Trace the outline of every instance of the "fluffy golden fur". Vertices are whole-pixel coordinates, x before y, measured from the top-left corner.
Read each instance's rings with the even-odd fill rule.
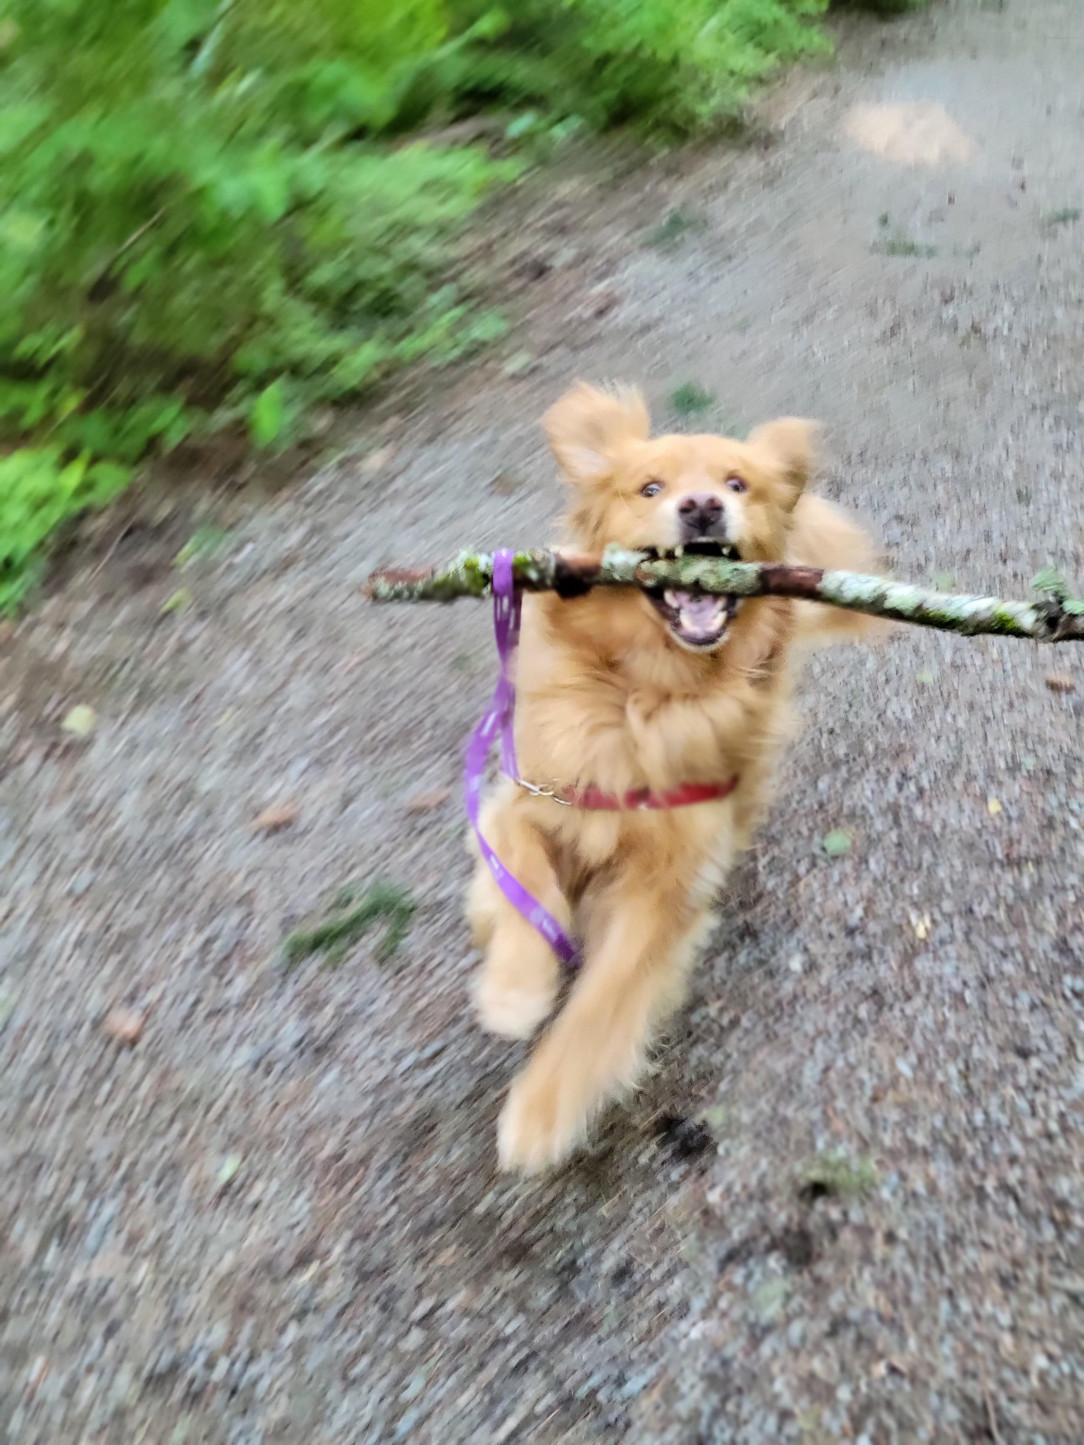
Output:
[[[526,597],[517,670],[516,739],[522,778],[542,787],[595,785],[610,793],[739,779],[725,800],[655,811],[586,811],[534,795],[504,778],[483,807],[482,829],[507,868],[584,946],[584,963],[570,994],[511,1088],[498,1125],[499,1156],[502,1167],[531,1173],[558,1164],[576,1147],[603,1104],[634,1084],[654,1028],[680,1001],[689,967],[711,924],[711,901],[764,810],[773,769],[790,729],[791,662],[801,642],[858,636],[870,629],[863,618],[783,598],[750,599],[721,606],[687,593],[668,594],[674,606],[631,589],[598,589],[573,602],[548,594]],[[701,520],[744,560],[790,560],[868,571],[875,556],[868,537],[845,512],[803,492],[811,468],[814,427],[788,418],[760,427],[744,442],[708,435],[651,437],[646,405],[634,391],[601,392],[580,383],[559,400],[543,420],[570,496],[564,541],[577,547],[674,548]],[[474,991],[482,1026],[505,1037],[529,1038],[553,1012],[562,980],[561,966],[546,942],[505,899],[480,860],[467,899],[470,923],[485,957]]]

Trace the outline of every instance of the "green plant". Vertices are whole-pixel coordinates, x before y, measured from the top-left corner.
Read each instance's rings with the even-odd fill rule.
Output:
[[[291,52],[290,7],[199,0],[12,0],[0,50],[0,279],[7,303],[0,321],[0,445],[30,444],[5,464],[23,492],[34,477],[35,518],[59,520],[86,505],[87,485],[68,486],[66,466],[106,459],[129,467],[152,450],[169,450],[186,437],[226,425],[247,424],[254,445],[279,447],[299,435],[309,402],[353,395],[395,366],[422,356],[446,361],[499,330],[450,281],[448,241],[491,184],[516,170],[472,147],[444,150],[418,143],[389,152],[361,134],[348,144],[331,124],[315,139],[316,115],[289,90],[300,74],[314,83],[314,38]],[[358,96],[365,76],[385,76],[366,87],[376,119],[396,66],[380,71],[394,37],[383,19],[361,18],[360,33],[370,70],[355,60]],[[322,0],[306,8],[306,23],[324,14],[327,45],[335,39],[330,19],[369,17],[356,3]],[[440,38],[422,0],[396,0],[395,13],[415,12],[418,44]],[[29,564],[20,523],[18,553],[5,534],[5,571]],[[55,475],[55,507],[41,503]]]
[[[874,253],[892,257],[915,257],[930,259],[936,255],[936,248],[928,245],[919,244],[901,232],[874,243],[870,248]]]
[[[0,614],[12,611],[25,595],[35,577],[41,545],[61,522],[73,513],[107,504],[129,480],[128,470],[105,462],[92,463],[85,454],[66,461],[61,446],[40,448],[21,448],[0,459]]]
[[[688,381],[678,386],[670,395],[668,399],[670,408],[678,417],[687,418],[701,414],[711,409],[716,403],[715,398],[696,383]]]
[[[460,99],[502,100],[541,106],[552,112],[577,114],[596,127],[630,122],[655,133],[683,135],[735,117],[752,84],[783,62],[801,54],[827,50],[830,42],[808,21],[827,10],[828,0],[589,0],[521,0],[503,12],[494,10],[488,0],[449,0],[454,28],[472,25],[484,27],[447,72],[446,80]]]
[[[376,957],[383,961],[393,957],[406,936],[416,905],[407,892],[396,885],[378,880],[364,889],[352,884],[340,888],[332,899],[330,909],[310,928],[293,930],[283,941],[281,955],[282,964],[289,969],[310,954],[323,953],[328,966],[338,966],[354,942],[381,921],[387,925],[375,951]]]

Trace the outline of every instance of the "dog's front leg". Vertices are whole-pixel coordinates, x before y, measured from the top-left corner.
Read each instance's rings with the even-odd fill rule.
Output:
[[[560,965],[549,943],[505,897],[486,863],[479,859],[468,897],[467,910],[477,944],[485,949],[485,959],[474,986],[474,1000],[480,1024],[489,1031],[508,1038],[529,1038],[552,1011],[560,985]],[[561,890],[541,834],[513,802],[500,802],[482,818],[483,831],[506,867],[567,932],[571,927],[570,910]]]
[[[596,940],[589,937],[586,962],[568,1001],[513,1084],[499,1121],[498,1142],[501,1167],[531,1173],[559,1164],[582,1139],[593,1117],[610,1098],[634,1084],[653,1025],[679,1001],[682,983],[703,930],[707,911],[694,906],[686,890],[661,894],[650,880],[630,874],[619,882],[592,912],[605,921]]]

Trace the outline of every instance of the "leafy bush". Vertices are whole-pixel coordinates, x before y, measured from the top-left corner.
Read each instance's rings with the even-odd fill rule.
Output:
[[[248,421],[258,442],[278,444],[309,401],[353,394],[395,365],[423,356],[444,360],[493,332],[492,320],[474,315],[448,279],[447,240],[492,183],[513,173],[477,149],[377,145],[371,138],[390,111],[399,46],[433,46],[443,38],[435,0],[401,0],[373,17],[367,4],[312,0],[305,7],[210,0],[13,0],[0,33],[0,284],[7,303],[0,318],[0,444],[32,443],[7,461],[0,493],[0,535],[20,539],[3,550],[4,605],[13,601],[25,536],[39,533],[50,466],[55,478],[56,520],[93,500],[86,484],[72,488],[69,468],[81,456],[127,465],[209,426]],[[324,68],[347,67],[357,103],[352,115],[318,113],[318,42],[342,49]]]
[[[278,111],[279,83],[214,54],[215,30],[198,31],[194,20],[217,13],[203,0],[17,0],[20,27],[0,83],[0,282],[10,302],[0,329],[0,415],[23,432],[47,422],[62,441],[133,461],[153,442],[175,443],[204,407],[241,402],[259,384],[285,374],[308,397],[336,397],[355,390],[391,363],[428,349],[454,351],[464,313],[443,282],[442,240],[502,171],[477,150],[441,151],[418,144],[391,155],[368,147],[306,143]],[[251,3],[216,8],[227,16],[259,12]],[[238,21],[237,42],[255,40]]]
[[[634,122],[646,131],[687,134],[732,116],[751,83],[780,61],[827,44],[814,22],[829,0],[516,0],[500,9],[489,0],[51,0],[8,0],[0,25],[0,327],[0,608],[10,607],[27,583],[31,560],[57,521],[116,492],[142,457],[223,425],[245,425],[256,446],[279,446],[295,435],[310,403],[355,395],[395,367],[418,359],[447,360],[500,330],[452,282],[450,240],[491,186],[517,174],[518,164],[470,146],[439,146],[410,138],[420,126],[494,107],[521,112],[508,137],[531,131],[530,106],[545,124]]]
[[[20,602],[37,568],[41,546],[59,524],[74,513],[105,504],[126,484],[129,474],[125,469],[101,462],[92,464],[85,455],[65,462],[60,446],[45,448],[22,448],[0,459],[0,616]]]
[[[575,112],[597,128],[629,121],[648,131],[685,135],[735,115],[751,84],[782,62],[807,51],[827,49],[827,40],[807,21],[827,9],[828,0],[563,0],[517,0],[499,26],[492,26],[460,58],[460,72],[447,74],[454,94],[478,101],[496,98],[540,105],[555,113]],[[479,23],[485,0],[450,0],[459,24]]]

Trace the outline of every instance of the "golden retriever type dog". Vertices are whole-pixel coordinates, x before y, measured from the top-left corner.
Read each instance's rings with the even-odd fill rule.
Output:
[[[559,1164],[580,1143],[603,1104],[634,1084],[654,1028],[679,1002],[695,952],[710,930],[712,899],[764,811],[773,768],[789,730],[792,660],[803,639],[855,636],[870,629],[865,618],[783,598],[736,599],[674,589],[599,588],[574,601],[545,594],[526,596],[517,671],[516,739],[521,780],[555,794],[590,789],[616,800],[642,789],[664,796],[691,784],[723,785],[728,794],[686,806],[609,808],[571,806],[504,777],[484,802],[481,829],[503,864],[583,947],[583,962],[566,1001],[512,1086],[498,1124],[501,1166],[532,1173]],[[754,560],[869,570],[875,551],[857,522],[825,500],[803,495],[812,460],[813,424],[788,418],[760,427],[743,442],[710,435],[651,436],[647,408],[636,391],[602,392],[580,383],[552,407],[543,421],[570,496],[565,541],[579,549],[599,550],[607,543],[660,552],[684,549]],[[509,1038],[529,1038],[554,1011],[563,969],[547,941],[506,899],[480,859],[467,898],[469,919],[485,958],[474,991],[482,1026]]]

